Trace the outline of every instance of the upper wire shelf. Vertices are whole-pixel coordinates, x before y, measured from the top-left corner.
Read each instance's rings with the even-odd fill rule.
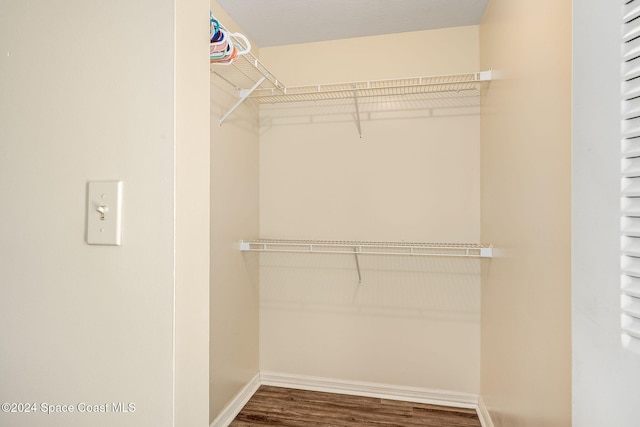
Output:
[[[490,71],[484,72],[437,76],[428,76],[394,79],[311,85],[273,88],[257,88],[248,98],[259,103],[269,103],[315,101],[331,99],[352,99],[356,96],[361,97],[404,95],[414,95],[427,93],[460,92],[473,91],[479,93],[484,83],[490,81]]]
[[[273,94],[284,93],[285,87],[255,56],[251,51],[238,57],[235,61],[229,64],[210,64],[210,69],[211,73],[216,74],[240,92],[248,90],[258,84],[254,90],[258,89],[268,91]]]
[[[272,103],[310,101],[353,98],[355,90],[359,97],[421,94],[425,93],[479,91],[491,80],[491,70],[471,73],[378,80],[294,86],[286,86],[278,79],[251,53],[247,53],[231,64],[211,64],[211,72],[219,76],[240,92],[248,90],[255,86],[251,93],[247,94],[246,98],[259,103]]]
[[[365,97],[415,95],[441,93],[456,95],[464,94],[474,96],[479,96],[483,87],[491,81],[491,70],[470,73],[406,78],[297,86],[287,87],[264,66],[253,53],[247,52],[230,63],[211,63],[210,72],[217,75],[234,87],[239,92],[239,99],[231,109],[220,118],[220,125],[247,99],[259,104],[272,103],[315,101],[345,99],[354,99],[358,129],[361,137],[360,117],[358,99]]]

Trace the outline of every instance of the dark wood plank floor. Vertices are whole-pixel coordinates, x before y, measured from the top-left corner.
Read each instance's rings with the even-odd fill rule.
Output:
[[[229,426],[234,427],[280,426],[287,427],[348,427],[359,426],[410,427],[418,426],[427,427],[482,427],[475,410],[454,408],[424,404],[338,394],[298,390],[262,385]]]

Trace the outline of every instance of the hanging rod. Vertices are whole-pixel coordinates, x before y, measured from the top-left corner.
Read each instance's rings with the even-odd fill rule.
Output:
[[[478,244],[446,243],[422,243],[388,242],[346,241],[261,239],[249,241],[240,240],[240,251],[267,252],[310,253],[372,255],[392,255],[415,256],[452,257],[492,258],[492,247]]]

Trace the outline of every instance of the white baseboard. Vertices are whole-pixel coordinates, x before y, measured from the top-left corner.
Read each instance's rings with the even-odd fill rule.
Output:
[[[210,427],[227,427],[233,420],[261,385],[260,380],[260,374],[256,374],[251,380],[231,401],[213,421],[210,425]]]
[[[489,413],[481,398],[476,394],[442,390],[343,380],[263,371],[256,375],[236,396],[211,423],[209,427],[227,427],[233,420],[261,385],[266,385],[314,391],[326,392],[412,402],[463,408],[476,409],[482,426],[487,427],[493,427]]]
[[[494,427],[494,425],[491,419],[488,409],[485,404],[482,398],[483,397],[479,397],[478,405],[478,409],[477,410],[478,414],[482,427]]]
[[[319,391],[352,395],[414,402],[455,407],[478,409],[478,395],[476,394],[422,388],[343,380],[270,372],[261,371],[260,376],[260,384],[315,391]]]

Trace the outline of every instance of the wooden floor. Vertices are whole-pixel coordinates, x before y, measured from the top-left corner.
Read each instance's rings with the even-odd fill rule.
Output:
[[[332,427],[372,426],[401,427],[425,426],[430,427],[482,427],[475,410],[454,408],[391,400],[289,389],[262,385],[229,426],[234,427],[262,426],[309,427],[317,426]]]

